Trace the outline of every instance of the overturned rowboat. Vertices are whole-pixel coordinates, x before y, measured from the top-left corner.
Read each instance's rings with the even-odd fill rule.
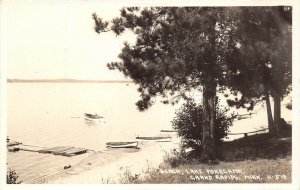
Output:
[[[136,141],[132,142],[110,142],[106,143],[106,146],[110,148],[137,148],[138,146],[138,142]]]

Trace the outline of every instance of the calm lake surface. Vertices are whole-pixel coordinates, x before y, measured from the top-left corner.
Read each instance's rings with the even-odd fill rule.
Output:
[[[8,104],[7,117],[8,128],[7,132],[10,139],[22,142],[23,144],[47,147],[60,146],[75,146],[97,151],[105,151],[105,142],[114,141],[134,141],[136,136],[151,136],[162,135],[159,130],[172,128],[170,122],[175,115],[175,109],[179,108],[180,104],[175,106],[165,105],[158,101],[150,109],[144,112],[140,112],[136,109],[135,102],[139,100],[139,95],[134,84],[118,83],[9,83],[7,88],[8,94]],[[7,156],[8,167],[16,170],[21,179],[25,182],[54,172],[62,168],[65,164],[76,163],[85,158],[87,154],[71,157],[67,157],[20,151],[14,153],[8,152]],[[260,105],[255,108],[257,113],[250,119],[236,121],[230,132],[241,132],[257,130],[266,126],[267,120],[265,109],[263,105]],[[103,122],[96,124],[87,123],[84,118],[84,113],[96,113],[105,117],[105,123]],[[283,105],[282,110],[282,116],[291,122],[291,113]],[[243,135],[231,137],[231,139],[240,137]],[[245,113],[245,110],[240,110],[240,114]]]
[[[102,151],[106,149],[105,143],[111,141],[134,141],[136,136],[143,136],[160,135],[160,129],[171,129],[170,122],[174,115],[175,107],[164,105],[158,102],[150,109],[144,112],[140,112],[136,109],[135,102],[139,100],[139,96],[135,85],[122,83],[8,83],[8,107],[7,116],[8,128],[7,132],[10,139],[22,142],[23,144],[47,147],[60,146],[72,146],[85,148],[97,151]],[[8,152],[8,167],[16,170],[24,182],[50,173],[62,168],[65,164],[75,163],[83,159],[86,155],[75,156],[70,158],[66,157],[20,151],[13,153]],[[86,122],[84,118],[84,113],[96,113],[105,117],[105,123],[103,122],[96,124]]]
[[[175,107],[165,105],[158,103],[145,112],[140,112],[136,109],[135,102],[140,99],[136,87],[132,84],[127,85],[120,83],[116,84],[106,83],[93,83],[89,84],[85,83],[13,83],[8,85],[8,133],[11,138],[24,142],[37,145],[44,146],[70,145],[84,147],[94,150],[102,150],[106,141],[129,141],[135,139],[136,135],[144,136],[153,135],[157,135],[161,129],[171,128],[170,121],[173,117]],[[105,117],[105,122],[98,125],[92,125],[84,120],[84,113],[96,113]]]

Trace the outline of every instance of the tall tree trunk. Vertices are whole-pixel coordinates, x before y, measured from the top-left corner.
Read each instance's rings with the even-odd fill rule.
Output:
[[[269,133],[272,134],[274,133],[274,125],[272,113],[270,101],[269,93],[270,92],[266,91],[265,99],[266,103],[267,113],[268,121],[268,125]]]
[[[204,82],[203,87],[203,121],[202,148],[202,156],[201,158],[203,162],[208,162],[216,160],[216,154],[215,135],[214,137],[215,131],[215,124],[216,112],[215,108],[216,90],[216,85],[213,79],[211,80],[208,79]]]
[[[276,136],[280,135],[279,134],[279,130],[281,117],[281,98],[279,94],[278,93],[274,93],[274,98],[273,96],[274,100],[274,131],[273,135]]]
[[[203,120],[202,127],[203,125],[202,140],[202,153],[201,158],[203,162],[215,162],[217,156],[215,138],[215,131],[216,109],[215,103],[216,97],[216,87],[217,87],[215,79],[215,73],[217,57],[216,54],[216,38],[215,33],[216,21],[213,17],[210,19],[210,23],[208,23],[208,35],[207,35],[210,45],[206,50],[207,67],[203,79]],[[213,13],[216,14],[216,12]]]

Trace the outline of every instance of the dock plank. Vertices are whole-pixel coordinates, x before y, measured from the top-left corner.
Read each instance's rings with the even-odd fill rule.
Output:
[[[64,152],[69,151],[75,148],[75,147],[70,146],[68,147],[67,147],[57,150],[52,151],[51,153],[55,155],[62,155]]]
[[[14,146],[22,144],[21,142],[13,141],[11,142],[7,142],[7,146]]]
[[[76,148],[69,151],[66,151],[66,153],[74,153],[86,151],[88,150],[84,148]]]
[[[76,148],[65,152],[63,155],[68,156],[72,156],[85,153],[87,152],[87,149],[83,148]]]
[[[52,151],[65,147],[63,146],[58,146],[56,147],[52,147],[43,149],[38,152],[40,153],[51,153]]]
[[[40,153],[57,155],[68,156],[74,156],[80,154],[86,153],[87,151],[88,150],[84,148],[80,148],[72,146],[62,146],[48,147],[44,147],[33,145],[29,145],[23,144],[20,142],[14,141],[10,141],[8,142],[7,143],[7,147],[9,152],[15,152],[20,150],[25,151],[36,152]]]
[[[34,152],[39,152],[41,149],[41,147],[31,146],[19,145],[18,148],[19,146],[20,150]]]

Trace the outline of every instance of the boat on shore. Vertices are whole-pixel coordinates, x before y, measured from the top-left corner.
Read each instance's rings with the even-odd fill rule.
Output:
[[[141,140],[150,141],[163,142],[167,142],[171,140],[171,137],[163,137],[159,136],[155,136],[153,137],[136,137],[136,139]]]
[[[251,118],[252,115],[257,114],[256,112],[249,112],[251,113],[242,114],[238,114],[233,116],[233,119],[235,119],[239,120]]]
[[[104,119],[105,118],[99,115],[95,114],[84,113],[85,117],[86,120],[93,121],[99,121]]]
[[[132,141],[134,142],[110,142],[106,143],[106,146],[110,148],[137,148],[138,146],[138,142],[136,141]]]
[[[160,132],[178,132],[175,130],[160,130]]]

